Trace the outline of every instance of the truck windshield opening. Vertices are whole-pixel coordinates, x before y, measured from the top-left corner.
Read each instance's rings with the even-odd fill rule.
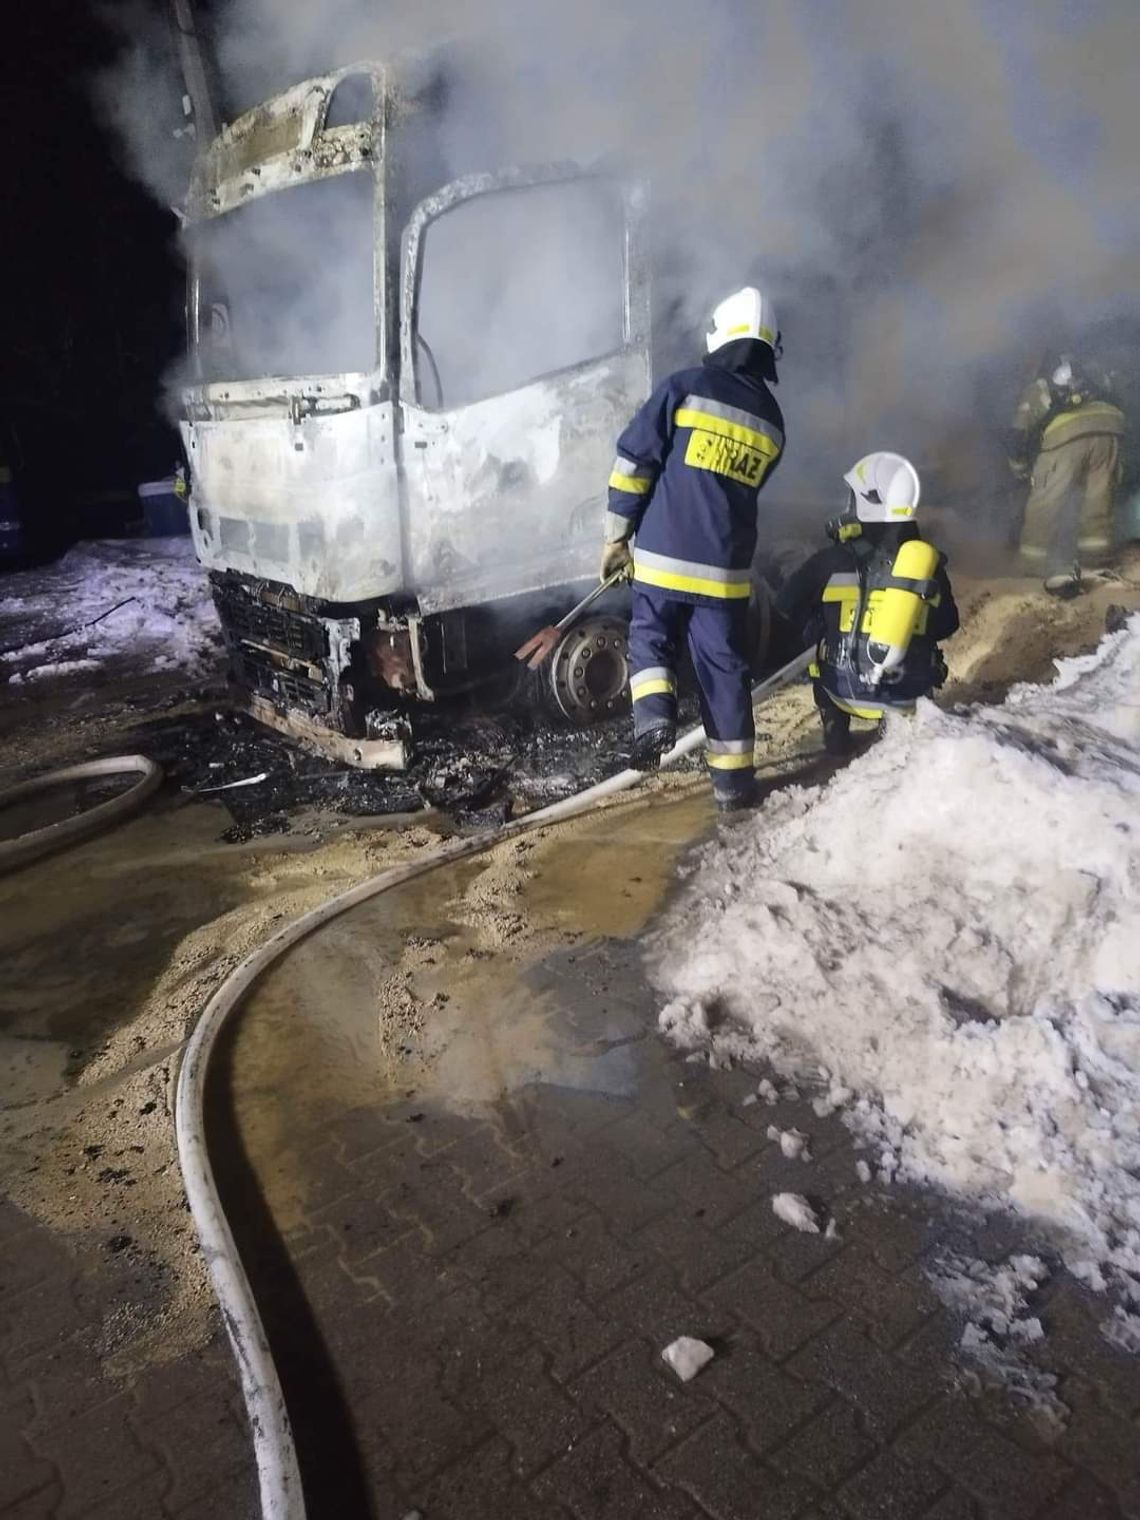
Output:
[[[430,348],[438,374],[420,361],[420,395],[432,409],[461,406],[515,390],[531,381],[617,351],[623,344],[625,215],[619,193],[605,181],[585,180],[499,190],[460,202],[427,227],[418,312],[418,337]]]
[[[376,367],[377,335],[374,295],[374,192],[371,172],[350,172],[272,192],[192,229],[190,254],[198,274],[198,362],[203,381],[332,375],[344,372],[368,372]]]

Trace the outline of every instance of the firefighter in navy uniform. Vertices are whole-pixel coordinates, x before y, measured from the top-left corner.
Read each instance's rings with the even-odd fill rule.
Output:
[[[960,623],[943,555],[921,537],[914,520],[921,488],[916,470],[903,456],[883,451],[865,457],[844,477],[849,489],[848,509],[827,527],[833,543],[812,556],[781,588],[774,610],[797,649],[815,640],[819,649],[811,672],[828,754],[848,754],[852,717],[880,722],[888,711],[912,713],[917,699],[943,683],[946,669],[937,643],[955,633]]]
[[[629,567],[633,582],[629,648],[634,721],[633,766],[648,771],[673,744],[676,736],[676,675],[682,644],[686,642],[699,685],[702,716],[707,737],[706,758],[718,807],[725,810],[748,805],[755,795],[754,736],[748,634],[751,569],[757,542],[758,493],[770,477],[784,449],[783,414],[768,387],[775,382],[780,336],[770,303],[754,287],[746,287],[716,307],[703,365],[674,374],[660,385],[621,435],[610,481],[602,578]]]

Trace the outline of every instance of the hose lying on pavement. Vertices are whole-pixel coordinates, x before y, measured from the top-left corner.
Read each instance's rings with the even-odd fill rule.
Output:
[[[237,966],[211,996],[188,1042],[179,1074],[175,1110],[176,1141],[186,1195],[238,1367],[254,1448],[264,1520],[304,1520],[305,1510],[300,1474],[282,1389],[252,1291],[225,1214],[210,1163],[205,1135],[204,1092],[209,1059],[222,1027],[251,985],[281,954],[322,925],[369,899],[445,865],[484,851],[512,837],[587,811],[605,798],[633,786],[644,777],[642,771],[626,770],[585,790],[497,828],[462,839],[445,842],[425,857],[390,867],[287,924]],[[808,651],[753,688],[755,703],[804,672],[815,651]],[[704,741],[704,729],[700,725],[688,731],[660,761],[667,767],[696,749]]]
[[[129,754],[80,763],[24,782],[0,794],[0,807],[6,808],[64,785],[110,777],[135,774],[138,778],[128,789],[112,798],[66,819],[0,842],[0,875],[43,856],[92,836],[132,815],[162,782],[162,770],[153,762],[140,754]]]

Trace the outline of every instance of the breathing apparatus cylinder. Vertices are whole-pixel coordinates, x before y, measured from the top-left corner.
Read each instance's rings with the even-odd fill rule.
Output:
[[[934,591],[933,579],[938,565],[938,551],[922,539],[911,539],[900,546],[891,569],[891,584],[880,592],[868,610],[864,626],[867,638],[866,653],[870,668],[868,678],[872,686],[877,686],[885,675],[902,664],[915,631],[924,602]]]

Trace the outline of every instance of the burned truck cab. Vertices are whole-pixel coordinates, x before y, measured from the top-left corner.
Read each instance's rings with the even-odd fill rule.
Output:
[[[563,164],[449,176],[457,154],[443,152],[447,65],[419,59],[390,66],[370,63],[303,83],[234,121],[198,157],[187,208],[189,383],[183,391],[183,437],[192,475],[191,527],[198,556],[210,575],[236,683],[254,716],[356,765],[403,765],[415,706],[450,696],[507,667],[514,644],[595,573],[614,438],[650,389],[649,305],[639,191],[604,173]],[[605,621],[592,678],[560,696],[567,715],[586,721],[617,709],[625,698],[624,639],[614,619]]]

